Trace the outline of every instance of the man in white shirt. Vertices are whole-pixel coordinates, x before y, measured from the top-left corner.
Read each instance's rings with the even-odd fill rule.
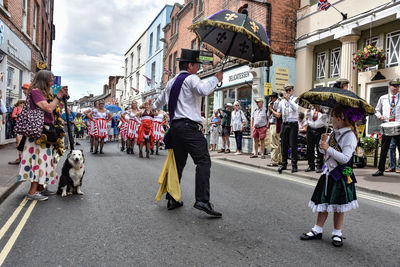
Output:
[[[186,49],[181,49],[181,58],[177,59],[179,63],[180,72],[171,80],[167,84],[165,89],[153,105],[154,108],[158,109],[167,104],[170,117],[170,128],[164,139],[165,143],[169,133],[169,140],[168,145],[173,148],[179,179],[181,179],[183,170],[189,153],[196,165],[195,186],[196,201],[193,208],[201,210],[214,217],[220,217],[223,215],[215,210],[209,201],[210,195],[210,182],[209,184],[211,163],[207,141],[202,132],[201,103],[202,97],[210,94],[215,90],[217,85],[222,79],[223,75],[222,71],[217,72],[214,77],[206,81],[202,81],[196,74],[199,69],[199,51]],[[183,201],[177,202],[167,193],[168,202],[167,207],[170,210],[183,206]]]
[[[327,114],[322,111],[320,105],[315,105],[314,107],[306,111],[306,117],[308,126],[307,129],[307,151],[308,167],[305,172],[315,171],[315,149],[317,152],[317,168],[316,172],[321,174],[323,163],[323,155],[319,149],[319,145],[322,133],[325,133],[328,125],[328,118]]]
[[[281,134],[282,161],[282,165],[278,168],[278,172],[282,174],[282,171],[287,169],[288,160],[288,156],[289,146],[291,149],[291,153],[292,173],[296,172],[298,171],[297,167],[298,153],[297,154],[298,145],[297,138],[299,126],[298,125],[298,105],[295,101],[297,98],[293,96],[294,90],[294,85],[284,85],[285,93],[283,98],[279,104],[279,112],[282,118],[283,124]]]
[[[399,102],[400,98],[399,90],[400,86],[400,79],[395,79],[390,81],[388,86],[389,88],[389,94],[382,95],[379,99],[376,108],[375,107],[376,112],[375,114],[379,120],[383,122],[394,121],[400,121],[400,106]],[[377,172],[372,175],[375,176],[383,176],[384,172],[386,161],[387,154],[392,138],[396,138],[396,143],[400,152],[400,135],[394,136],[387,136],[383,133],[382,140],[381,151],[379,163]]]
[[[273,92],[270,96],[271,101],[268,106],[268,119],[267,128],[269,128],[270,137],[271,141],[271,163],[267,166],[272,166],[276,167],[280,165],[282,160],[281,149],[280,138],[281,120],[280,113],[277,111],[279,107],[279,96],[277,92]]]
[[[267,111],[265,107],[263,106],[264,102],[263,103],[263,98],[260,97],[255,99],[255,101],[257,105],[257,107],[253,112],[251,120],[251,125],[253,141],[254,148],[253,155],[249,157],[252,158],[257,158],[258,156],[258,143],[260,140],[261,146],[261,158],[265,160],[264,150],[265,152],[265,139],[266,135],[267,115]]]

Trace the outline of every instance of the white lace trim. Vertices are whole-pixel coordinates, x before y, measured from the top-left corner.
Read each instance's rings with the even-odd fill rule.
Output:
[[[325,203],[316,205],[313,201],[310,201],[308,205],[312,210],[314,212],[346,212],[359,207],[358,201],[357,200],[353,200],[353,201],[346,204],[338,205],[340,204],[331,204]]]

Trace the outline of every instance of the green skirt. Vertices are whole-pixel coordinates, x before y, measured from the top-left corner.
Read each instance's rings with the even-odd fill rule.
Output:
[[[309,207],[312,208],[313,212],[345,212],[359,207],[357,199],[355,185],[354,183],[346,184],[344,177],[336,182],[330,175],[327,180],[324,173],[320,178],[317,184],[313,194],[309,203]]]

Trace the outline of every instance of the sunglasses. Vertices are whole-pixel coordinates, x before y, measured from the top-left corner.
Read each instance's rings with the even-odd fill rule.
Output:
[[[293,89],[286,89],[285,92],[289,92]]]

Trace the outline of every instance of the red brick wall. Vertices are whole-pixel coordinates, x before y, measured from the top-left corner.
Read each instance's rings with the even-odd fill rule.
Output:
[[[47,3],[47,0],[28,0],[27,29],[27,34],[29,38],[22,31],[23,16],[22,18],[23,0],[4,0],[4,7],[10,15],[10,17],[0,11],[0,17],[2,21],[4,21],[21,40],[31,48],[32,54],[32,64],[31,68],[32,72],[36,72],[36,62],[39,60],[48,62],[48,69],[51,69],[51,55],[52,47],[51,43],[53,19],[53,8],[51,8],[49,14],[46,13],[46,7],[43,2]],[[34,3],[38,8],[37,17],[36,46],[34,45],[33,36]],[[54,0],[51,0],[51,7],[54,7]],[[47,51],[47,43],[49,48],[50,51]],[[42,22],[44,22],[44,29],[42,26]],[[46,36],[46,39],[43,43],[43,40]],[[50,16],[50,23],[48,17],[48,16]]]
[[[269,37],[271,42],[271,46],[274,54],[295,57],[295,48],[296,18],[296,11],[300,6],[300,0],[270,0],[271,6],[271,33]],[[176,18],[176,15],[182,8],[188,9],[181,13],[178,19],[179,20],[178,33],[176,37],[171,39],[171,25],[165,26],[165,37],[167,44],[164,54],[164,67],[168,70],[169,60],[169,55],[173,55],[176,50],[179,58],[181,48],[190,48],[192,41],[196,38],[195,34],[187,29],[193,22],[195,12],[193,6],[194,1],[185,0],[185,4],[182,6],[175,4],[170,18]],[[267,17],[268,13],[266,4],[258,2],[266,2],[266,1],[232,0],[204,0],[204,12],[198,15],[200,19],[211,15],[222,9],[228,9],[237,12],[238,8],[247,3],[249,5],[248,10],[250,17],[262,25],[267,29]],[[168,79],[167,75],[164,75],[164,85]]]

